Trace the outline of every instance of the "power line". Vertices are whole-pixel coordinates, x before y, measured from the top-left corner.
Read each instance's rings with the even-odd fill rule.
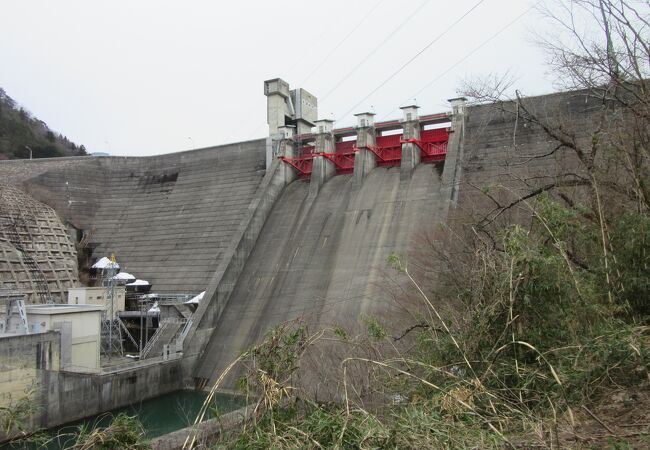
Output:
[[[424,0],[417,8],[390,33],[351,70],[334,85],[319,101],[323,101],[327,98],[344,82],[351,76],[366,62],[382,47],[399,31],[409,22],[410,22],[421,9],[429,3],[429,0]]]
[[[327,55],[307,76],[298,86],[303,86],[329,59],[347,40],[385,0],[379,0],[362,18],[350,31]]]
[[[480,0],[444,30],[401,66],[386,79],[375,88],[360,101],[357,103],[338,119],[339,121],[346,117],[375,93],[384,86],[410,64],[427,50],[435,43],[452,29],[486,0]]]
[[[298,87],[304,87],[304,85],[330,58],[350,37],[366,20],[385,0],[379,0],[362,18],[350,31],[328,54],[307,76],[302,82],[298,84]],[[250,139],[263,127],[263,124],[259,124],[252,133],[249,133]],[[320,40],[327,32],[327,29],[319,38],[314,41],[315,42]],[[299,58],[300,63],[304,59],[305,55]],[[292,69],[296,67],[299,63],[294,63]]]
[[[422,88],[412,95],[405,99],[401,104],[406,102],[413,98],[418,96],[427,89],[434,83],[439,80],[468,59],[474,54],[497,37],[513,25],[538,5],[542,1],[538,1],[514,19],[508,23],[487,39],[480,44],[451,66],[439,75],[430,81]],[[398,106],[379,120],[383,120],[399,109]]]
[[[292,74],[294,70],[302,63],[309,54],[309,51],[304,51],[300,57],[296,58],[295,62],[285,73]],[[312,48],[323,39],[326,35],[328,35],[330,31],[328,28],[329,23],[326,23],[325,30],[315,39],[311,41],[307,48],[308,49]]]

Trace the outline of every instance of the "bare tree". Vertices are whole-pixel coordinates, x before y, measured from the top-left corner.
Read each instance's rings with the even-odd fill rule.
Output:
[[[649,2],[630,2],[622,0],[553,0],[540,7],[539,11],[551,26],[544,34],[537,34],[538,40],[545,51],[559,87],[582,95],[589,108],[583,108],[583,117],[566,117],[566,111],[541,109],[517,90],[513,100],[503,97],[512,85],[510,78],[493,76],[465,83],[460,92],[478,103],[491,103],[495,111],[515,117],[512,147],[517,151],[517,133],[521,125],[539,127],[551,142],[547,152],[534,155],[516,155],[519,160],[511,164],[527,164],[533,159],[553,158],[560,152],[569,152],[577,164],[569,164],[564,172],[547,183],[521,178],[517,181],[529,186],[528,191],[504,203],[492,196],[496,208],[485,216],[486,224],[506,210],[541,193],[568,186],[589,186],[594,208],[593,217],[602,222],[606,220],[602,215],[603,189],[609,195],[616,194],[620,205],[634,204],[637,210],[649,211],[650,193],[648,164],[650,148],[650,95],[648,77],[650,71]]]
[[[537,9],[544,19],[544,32],[536,35],[539,45],[544,49],[557,86],[564,91],[558,95],[533,98],[513,89],[515,83],[510,74],[466,81],[458,91],[477,106],[469,112],[470,125],[466,134],[464,187],[460,204],[465,209],[455,213],[457,223],[467,225],[460,242],[477,240],[498,251],[501,244],[499,237],[504,227],[516,222],[544,224],[533,206],[538,196],[547,195],[562,203],[593,230],[598,240],[598,258],[576,244],[567,243],[561,250],[569,265],[586,270],[603,270],[607,294],[611,303],[617,292],[624,290],[611,231],[615,223],[627,213],[650,217],[650,86],[648,78],[650,70],[650,3],[624,0],[549,0]],[[439,240],[431,239],[429,254],[434,265],[458,265],[454,258],[440,258]],[[495,142],[482,136],[498,133],[497,142],[503,142],[507,127],[511,127],[507,146],[485,150]],[[452,274],[465,274],[473,262],[464,262],[465,269],[457,267],[451,270]],[[484,170],[485,163],[494,165]]]

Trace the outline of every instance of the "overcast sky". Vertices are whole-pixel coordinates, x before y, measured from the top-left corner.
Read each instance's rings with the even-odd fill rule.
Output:
[[[280,76],[294,87],[303,87],[319,98],[319,117],[337,119],[336,127],[354,124],[352,113],[374,109],[378,119],[399,117],[398,106],[412,102],[414,94],[423,114],[447,110],[446,99],[456,96],[456,89],[464,78],[509,71],[517,77],[517,87],[527,94],[551,93],[553,86],[544,66],[544,56],[532,41],[531,30],[540,30],[540,17],[533,10],[511,23],[533,5],[529,0],[485,0],[412,62],[367,99],[363,99],[476,4],[480,0],[430,1],[417,0],[237,1],[164,1],[160,0],[59,1],[2,1],[0,7],[0,86],[20,104],[57,131],[93,152],[100,151],[118,155],[152,155],[264,137],[266,133],[266,100],[263,94],[263,80]],[[502,33],[476,50],[510,23]]]

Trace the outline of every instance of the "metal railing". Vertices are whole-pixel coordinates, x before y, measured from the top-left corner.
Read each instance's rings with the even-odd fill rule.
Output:
[[[93,368],[68,364],[67,364],[60,368],[60,372],[68,372],[89,374],[98,374],[102,372],[102,368]]]
[[[183,353],[172,353],[172,354],[149,358],[141,360],[120,364],[113,366],[102,368],[100,374],[102,375],[107,374],[111,374],[149,366],[169,361],[173,361],[181,358]]]
[[[176,352],[182,352],[183,348],[183,344],[186,337],[190,330],[193,323],[193,319],[187,319],[183,327],[178,335],[175,340],[175,346]]]
[[[152,349],[166,328],[172,324],[168,321],[164,321],[159,324],[159,326],[153,335],[142,350],[140,354],[140,360],[145,359]]]
[[[191,299],[198,294],[188,294],[158,293],[149,293],[147,294],[135,294],[137,301],[145,303],[150,303],[157,302],[160,304],[178,304],[183,303]]]

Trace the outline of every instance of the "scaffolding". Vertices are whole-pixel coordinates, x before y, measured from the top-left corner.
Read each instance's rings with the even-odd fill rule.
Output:
[[[19,292],[5,288],[0,288],[0,306],[4,306],[4,317],[0,325],[0,333],[8,333],[12,332],[11,328],[13,312],[15,308],[19,320],[19,324],[16,330],[19,334],[29,334],[29,328],[25,306],[25,295]]]
[[[101,354],[109,359],[114,356],[124,356],[124,337],[128,338],[137,348],[138,344],[129,332],[126,326],[120,318],[116,307],[115,288],[118,281],[114,278],[120,268],[112,254],[109,264],[101,268],[101,283],[106,289],[107,310],[104,311],[104,315],[102,319],[101,336]]]
[[[167,357],[173,353],[181,352],[184,340],[193,323],[193,310],[181,308],[198,295],[197,294],[161,293],[152,293],[142,294],[132,293],[127,296],[131,304],[137,304],[137,309],[119,313],[121,317],[130,319],[132,324],[139,320],[139,345],[135,346],[139,349],[139,358],[142,359],[162,356]],[[158,318],[158,323],[155,327],[152,322],[154,318]],[[167,311],[163,316],[161,312],[161,307]]]
[[[115,355],[123,356],[124,353],[123,348],[122,329],[116,319],[115,308],[115,276],[120,266],[116,263],[114,255],[112,255],[110,263],[101,269],[101,282],[102,286],[106,287],[106,298],[108,307],[103,314],[101,332],[101,347],[102,355],[109,358]]]

